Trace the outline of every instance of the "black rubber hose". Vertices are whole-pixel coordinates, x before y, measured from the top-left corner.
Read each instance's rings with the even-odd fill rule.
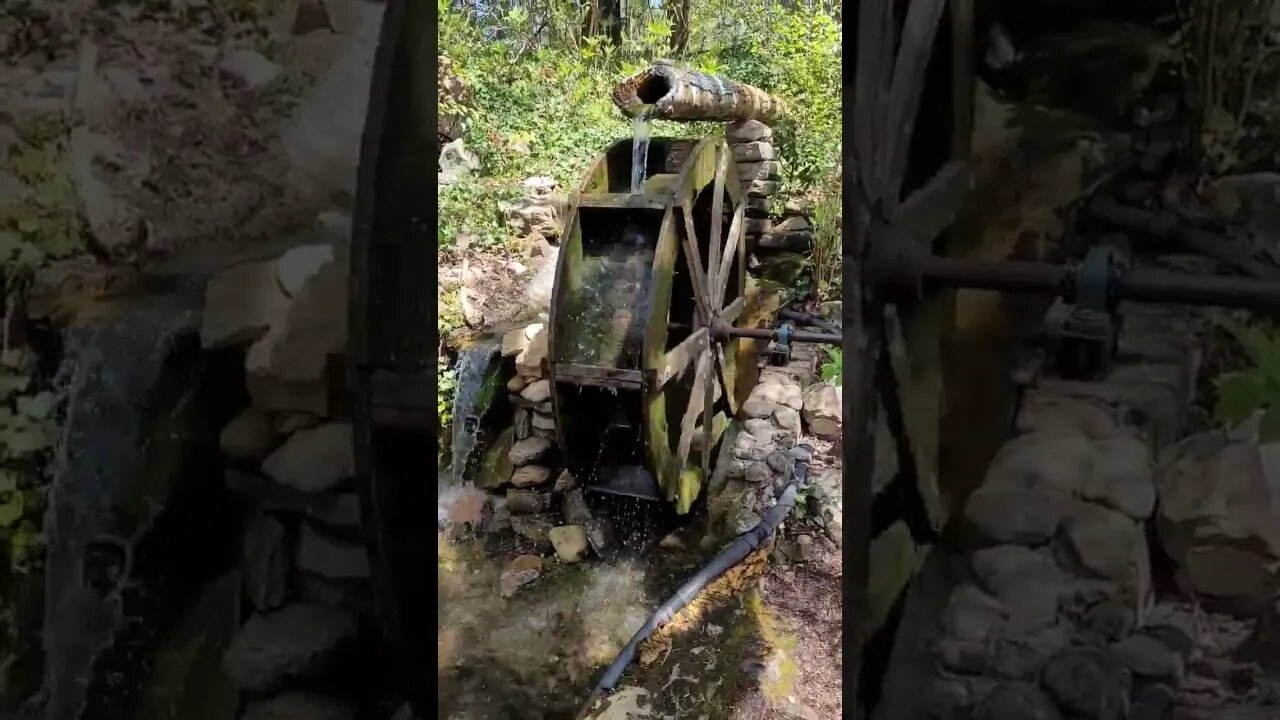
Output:
[[[829,320],[813,313],[784,309],[780,313],[782,317],[790,319],[800,323],[821,328],[830,332],[838,334],[842,333],[842,328]]]
[[[772,535],[794,507],[799,486],[807,476],[808,460],[796,458],[792,479],[779,496],[776,503],[768,509],[760,522],[715,556],[653,613],[645,624],[638,630],[601,677],[579,715],[584,717],[597,700],[612,691],[626,669],[631,663],[640,645],[686,606],[708,585],[744,559]],[[795,446],[805,450],[805,455],[811,457],[813,448],[804,444]]]

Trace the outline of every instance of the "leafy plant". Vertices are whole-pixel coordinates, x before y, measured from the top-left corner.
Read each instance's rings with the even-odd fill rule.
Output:
[[[1224,327],[1240,345],[1248,359],[1250,366],[1242,370],[1225,373],[1216,379],[1217,400],[1214,410],[1214,418],[1230,427],[1237,427],[1261,412],[1258,429],[1259,441],[1266,443],[1280,441],[1280,341],[1272,328],[1224,322]]]
[[[438,373],[438,413],[440,428],[446,428],[452,423],[452,401],[457,388],[457,372],[452,369],[440,369]],[[443,357],[441,366],[443,367]]]
[[[828,356],[828,361],[823,364],[820,371],[821,379],[825,382],[831,383],[839,387],[842,383],[842,350],[838,348],[828,347],[823,347]]]
[[[812,208],[813,238],[813,248],[810,263],[814,278],[815,289],[820,299],[839,299],[841,295],[841,267],[842,253],[841,213],[842,207],[841,181],[838,170],[834,170],[817,192],[817,199]]]

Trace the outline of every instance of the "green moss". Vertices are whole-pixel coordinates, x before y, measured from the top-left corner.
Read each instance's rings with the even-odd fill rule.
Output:
[[[514,427],[508,427],[499,434],[497,439],[491,447],[486,451],[477,482],[478,486],[488,489],[496,489],[510,481],[513,472],[513,468],[509,455],[514,442]]]

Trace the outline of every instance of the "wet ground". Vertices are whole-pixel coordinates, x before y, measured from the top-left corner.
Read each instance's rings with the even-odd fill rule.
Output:
[[[727,542],[702,542],[702,529],[695,521],[646,550],[622,554],[608,561],[593,556],[572,564],[559,562],[553,553],[541,558],[541,576],[504,598],[502,574],[523,548],[500,547],[483,531],[486,495],[472,488],[455,486],[442,493],[438,547],[438,717],[454,720],[557,720],[576,717],[605,668],[655,608]],[[643,646],[609,701],[594,708],[595,720],[649,718],[735,720],[782,717],[821,718],[840,717],[840,557],[837,546],[793,518],[771,554],[755,553],[698,596],[698,600]],[[805,559],[793,558],[796,532],[816,537]]]

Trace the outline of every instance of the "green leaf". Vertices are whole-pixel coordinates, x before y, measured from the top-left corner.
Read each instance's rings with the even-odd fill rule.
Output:
[[[1234,427],[1250,417],[1263,405],[1266,388],[1266,381],[1255,372],[1247,371],[1226,373],[1216,380],[1218,396],[1214,411],[1215,419]]]

